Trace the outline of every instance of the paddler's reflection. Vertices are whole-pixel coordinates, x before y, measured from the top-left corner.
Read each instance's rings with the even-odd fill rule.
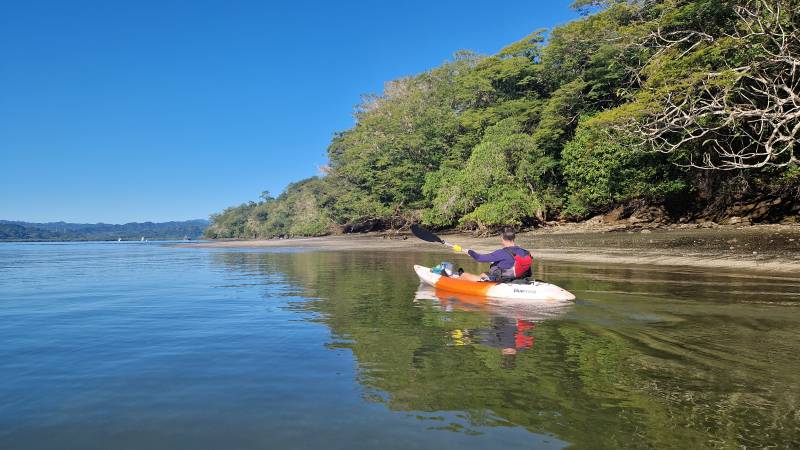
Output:
[[[478,344],[498,349],[502,356],[500,362],[501,367],[508,368],[514,368],[516,355],[523,350],[533,348],[536,337],[531,333],[537,325],[533,322],[522,319],[514,319],[502,316],[490,316],[490,327],[471,329],[455,329],[450,332],[452,344],[457,346],[474,344]]]
[[[491,327],[487,328],[476,329],[472,332],[475,341],[484,345],[501,350],[502,355],[507,356],[514,356],[520,351],[533,347],[535,338],[532,334],[532,331],[535,327],[535,323],[521,319],[516,319],[500,316],[493,316],[491,319]]]
[[[533,347],[535,342],[534,331],[538,322],[561,315],[565,311],[565,307],[556,307],[549,305],[494,303],[484,297],[475,297],[432,289],[422,286],[417,292],[416,299],[431,299],[437,301],[443,311],[451,312],[458,311],[473,311],[489,314],[489,326],[453,329],[449,332],[451,345],[456,346],[478,344],[498,349],[502,355],[501,362],[502,367],[513,367],[515,358],[518,353]]]
[[[490,327],[470,329],[455,329],[450,331],[452,344],[458,346],[477,343],[502,350],[503,355],[514,355],[519,351],[533,347],[535,338],[531,333],[537,324],[523,319],[513,319],[501,316],[492,316],[490,319],[491,323]]]

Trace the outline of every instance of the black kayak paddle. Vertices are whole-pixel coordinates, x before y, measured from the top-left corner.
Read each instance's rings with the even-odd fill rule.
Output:
[[[425,229],[421,227],[414,223],[411,227],[412,234],[423,241],[442,244],[452,248],[457,252],[461,252],[462,250],[461,246],[452,244],[442,239],[438,236],[430,231]]]

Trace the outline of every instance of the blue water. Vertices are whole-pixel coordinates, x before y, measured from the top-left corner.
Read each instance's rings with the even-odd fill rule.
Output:
[[[409,264],[441,261],[442,255],[406,253],[220,250],[135,243],[29,243],[0,245],[0,449],[220,448],[434,448],[734,448],[745,444],[791,446],[798,442],[797,387],[800,280],[733,274],[711,276],[690,271],[669,274],[650,268],[539,265],[539,275],[579,293],[579,301],[569,309],[543,314],[452,298],[416,299],[418,286]],[[737,291],[735,302],[726,292]]]
[[[414,433],[428,427],[413,418],[364,399],[364,389],[357,381],[357,365],[350,351],[326,348],[332,332],[301,305],[308,299],[280,273],[265,274],[250,265],[224,266],[214,250],[172,248],[159,245],[94,243],[0,244],[0,448],[406,448],[411,445],[433,448],[443,445],[455,448],[475,438],[444,433]],[[522,430],[503,430],[502,441],[530,434]]]

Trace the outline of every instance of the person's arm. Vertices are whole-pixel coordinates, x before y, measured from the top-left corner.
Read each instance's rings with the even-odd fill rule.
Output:
[[[488,254],[482,254],[478,253],[473,250],[468,250],[468,254],[474,259],[479,262],[486,263],[493,263],[501,261],[506,259],[507,254],[504,250],[500,249]]]

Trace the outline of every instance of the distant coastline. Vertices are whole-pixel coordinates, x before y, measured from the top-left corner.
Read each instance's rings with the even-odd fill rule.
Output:
[[[121,239],[125,241],[136,240],[167,240],[196,239],[201,237],[209,222],[203,219],[163,222],[158,223],[150,222],[134,222],[123,224],[113,224],[97,223],[93,224],[58,222],[37,223],[18,221],[0,220],[0,242],[41,242],[64,241],[116,241]]]

